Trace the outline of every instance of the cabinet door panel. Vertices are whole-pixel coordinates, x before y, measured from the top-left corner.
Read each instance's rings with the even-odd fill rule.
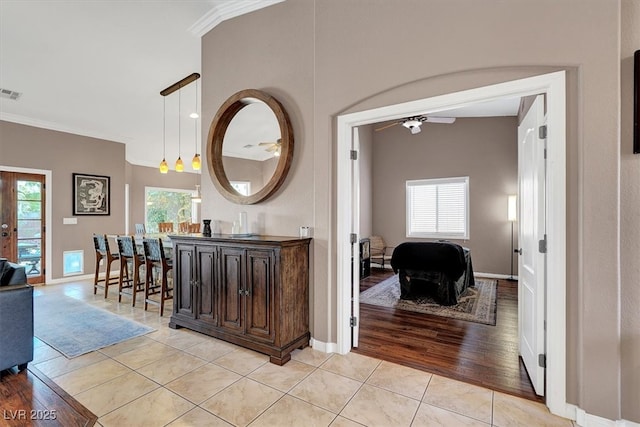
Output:
[[[218,324],[217,308],[216,291],[215,287],[216,281],[215,279],[217,271],[216,262],[217,258],[216,247],[212,246],[200,246],[197,252],[198,283],[197,290],[198,296],[197,300],[196,316],[203,321],[216,325]]]
[[[174,296],[175,300],[175,306],[176,312],[191,317],[195,317],[193,303],[192,282],[194,278],[195,248],[193,245],[179,245],[173,250],[176,251],[175,258],[177,263],[174,267],[174,281],[179,281],[179,283],[175,283],[174,287],[177,291]]]
[[[243,250],[239,249],[222,247],[220,248],[221,266],[220,284],[221,302],[221,326],[237,331],[243,329],[242,318],[242,304],[243,298],[240,292],[243,288],[242,265]]]
[[[273,314],[275,303],[273,292],[274,292],[273,279],[273,268],[274,260],[272,251],[250,250],[247,253],[247,273],[245,286],[248,291],[246,306],[246,333],[254,337],[271,342],[274,340],[274,328],[273,324],[274,318]]]

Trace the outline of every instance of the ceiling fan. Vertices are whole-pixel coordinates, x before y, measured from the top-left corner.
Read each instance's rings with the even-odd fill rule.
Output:
[[[411,134],[416,134],[421,132],[421,126],[423,122],[436,123],[444,123],[449,124],[454,123],[456,119],[453,117],[431,117],[419,115],[420,116],[413,116],[402,119],[391,123],[386,125],[379,128],[373,129],[376,131],[380,131],[391,127],[400,124],[410,130]]]
[[[282,139],[281,141],[280,137],[276,142],[262,142],[257,145],[262,146],[267,146],[266,150],[265,151],[273,153],[273,155],[277,157],[280,156]]]

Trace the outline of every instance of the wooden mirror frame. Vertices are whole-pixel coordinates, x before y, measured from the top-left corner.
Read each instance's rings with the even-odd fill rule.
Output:
[[[254,89],[245,89],[232,95],[222,104],[211,123],[207,140],[207,162],[210,175],[217,190],[227,199],[238,204],[254,204],[265,200],[276,192],[285,180],[291,165],[293,156],[294,141],[292,128],[288,114],[281,104],[272,96],[262,91]],[[257,192],[248,196],[241,195],[232,187],[224,170],[222,158],[222,148],[225,134],[230,123],[237,113],[246,106],[257,101],[262,101],[274,112],[279,125],[281,140],[281,153],[275,170],[271,178],[263,188]]]

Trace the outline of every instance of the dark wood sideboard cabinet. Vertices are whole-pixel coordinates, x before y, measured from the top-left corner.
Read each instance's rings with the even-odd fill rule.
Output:
[[[309,247],[311,239],[273,236],[232,237],[223,235],[210,237],[202,237],[198,235],[170,235],[173,245],[174,305],[169,327],[174,328],[185,327],[269,355],[272,363],[282,365],[290,360],[293,349],[306,347],[309,343]]]

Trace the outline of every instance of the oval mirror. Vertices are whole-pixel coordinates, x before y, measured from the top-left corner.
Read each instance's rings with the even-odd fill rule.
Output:
[[[293,133],[288,114],[277,100],[263,91],[252,89],[246,89],[234,94],[223,103],[211,123],[207,143],[207,162],[212,181],[219,192],[227,199],[239,204],[253,204],[264,200],[276,192],[284,181],[290,167],[293,155]]]

